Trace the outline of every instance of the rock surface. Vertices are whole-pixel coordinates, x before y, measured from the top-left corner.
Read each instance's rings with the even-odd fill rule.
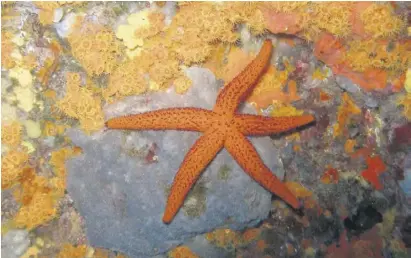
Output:
[[[19,257],[26,251],[30,244],[29,233],[25,230],[11,230],[5,234],[2,238],[1,249],[1,257],[8,258],[17,258]]]
[[[187,198],[185,204],[170,225],[163,224],[162,219],[167,196],[167,190],[188,150],[198,137],[200,133],[175,131],[131,131],[109,130],[86,136],[78,130],[70,130],[69,135],[75,145],[83,148],[83,154],[67,161],[68,177],[68,191],[73,198],[80,213],[85,219],[87,235],[91,245],[121,251],[133,257],[148,257],[163,253],[193,236],[224,226],[237,230],[255,225],[269,214],[271,202],[271,195],[243,171],[224,149],[220,152],[205,171],[200,179]],[[107,118],[169,107],[191,106],[211,109],[214,104],[219,86],[210,70],[192,67],[186,70],[187,75],[193,80],[193,87],[184,95],[177,95],[172,88],[167,92],[131,97],[106,107],[105,112]],[[268,137],[253,137],[251,140],[267,166],[282,179],[284,171],[276,150]],[[245,107],[242,112],[251,113],[251,108]]]

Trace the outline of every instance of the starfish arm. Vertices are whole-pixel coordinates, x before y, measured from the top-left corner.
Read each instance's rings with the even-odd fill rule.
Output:
[[[258,79],[262,74],[265,70],[271,56],[272,47],[272,43],[270,40],[266,40],[263,45],[259,53],[255,59],[238,75],[227,85],[225,86],[219,94],[214,109],[215,112],[224,113],[233,113],[237,108],[240,102],[242,102],[252,91]]]
[[[298,200],[294,195],[270,170],[263,162],[254,147],[248,139],[238,131],[234,130],[227,138],[224,145],[227,150],[243,169],[248,174],[265,188],[269,191],[280,197],[294,208],[298,208],[300,204]]]
[[[199,138],[191,148],[185,157],[175,177],[167,202],[163,218],[163,223],[170,223],[173,219],[184,202],[185,198],[190,190],[201,174],[204,169],[213,159],[216,154],[220,151],[224,144],[224,137],[217,130],[211,129],[204,133],[204,135]]]
[[[311,115],[292,116],[286,117],[269,117],[253,115],[245,114],[239,114],[235,116],[235,122],[239,131],[244,135],[269,135],[271,134],[285,132],[297,127],[305,125],[315,121],[315,117]]]
[[[164,109],[138,114],[123,116],[110,119],[106,122],[106,127],[113,129],[123,129],[146,130],[165,130],[170,129],[175,130],[198,131],[203,132],[209,129],[212,123],[214,115],[212,111],[198,108],[172,108],[168,109]]]

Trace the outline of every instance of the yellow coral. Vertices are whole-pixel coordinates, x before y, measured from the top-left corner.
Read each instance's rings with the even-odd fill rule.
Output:
[[[343,128],[345,127],[347,122],[349,121],[349,117],[352,115],[359,114],[361,113],[361,111],[358,107],[353,101],[350,97],[347,92],[344,92],[342,97],[342,101],[339,107],[338,106],[337,118],[337,122],[334,126],[334,136],[340,136],[342,133]]]
[[[256,10],[253,14],[249,16],[245,19],[247,26],[251,32],[251,33],[255,35],[259,35],[265,33],[266,29],[266,26],[265,19],[262,12],[258,9],[256,9]]]
[[[212,232],[208,233],[205,234],[205,238],[209,241],[215,244],[216,246],[229,249],[234,248],[241,244],[242,243],[242,239],[240,233],[236,231],[234,231],[230,229],[217,229]]]
[[[28,70],[32,70],[37,67],[37,58],[35,54],[31,53],[29,54],[24,56],[22,62],[22,67],[28,69]]]
[[[11,124],[5,125],[3,123],[2,128],[1,137],[2,143],[8,145],[12,147],[14,147],[20,144],[21,142],[21,133],[22,127],[20,123],[14,120]]]
[[[37,246],[32,246],[21,256],[19,257],[22,258],[37,258],[39,253],[41,252]]]
[[[411,68],[408,68],[407,72],[406,73],[406,78],[404,83],[404,87],[407,93],[411,93]]]
[[[327,78],[328,72],[326,69],[322,70],[319,66],[318,68],[316,68],[312,75],[312,78],[315,79],[323,81],[323,80]]]
[[[24,168],[28,161],[28,156],[26,152],[15,150],[11,150],[2,157],[2,168],[1,177],[2,189],[8,188],[17,183],[22,174]]]
[[[242,237],[245,243],[249,243],[255,240],[259,237],[261,233],[261,229],[259,228],[250,228],[243,232]]]
[[[271,114],[271,116],[275,117],[290,116],[299,116],[303,114],[305,112],[302,110],[297,110],[294,106],[287,104],[278,103],[274,103],[274,108]]]
[[[34,3],[40,10],[39,14],[39,18],[40,22],[44,25],[49,25],[53,23],[54,11],[56,8],[60,7],[59,1],[58,3],[57,1],[53,2],[54,1],[45,2],[41,1],[43,2],[34,2]]]
[[[188,246],[179,246],[177,247],[168,253],[168,256],[171,258],[197,258],[200,256],[198,256],[194,253],[191,250]]]
[[[379,232],[378,232],[380,236],[386,238],[390,236],[393,232],[395,219],[397,213],[395,208],[391,208],[390,210],[386,211],[383,215],[383,222],[376,225],[378,226]]]
[[[104,73],[111,73],[116,66],[119,56],[121,56],[121,49],[119,44],[116,40],[112,31],[106,28],[91,24],[86,23],[86,25],[76,29],[69,35],[68,39],[71,46],[74,57],[79,61],[90,76],[98,76]]]
[[[153,12],[148,14],[149,26],[146,26],[141,28],[137,28],[135,31],[135,35],[137,38],[146,39],[152,37],[156,35],[163,30],[165,25],[164,24],[165,15],[163,13],[159,12]]]
[[[174,84],[176,93],[181,94],[182,94],[186,93],[191,86],[192,84],[192,80],[185,76],[181,76],[174,80]]]
[[[282,71],[278,71],[275,67],[270,66],[267,72],[262,77],[253,91],[251,95],[252,96],[264,94],[264,93],[269,92],[276,89],[282,89],[282,88],[287,80],[288,76],[288,71],[286,70]]]
[[[361,41],[363,40],[354,40],[348,43],[349,49],[345,55],[345,59],[347,63],[353,70],[362,72],[371,67],[397,71],[398,72],[402,72],[407,69],[410,58],[409,47],[410,43],[394,43],[390,45],[378,43],[373,40]],[[388,46],[392,49],[387,50]]]
[[[305,1],[292,1],[276,2],[272,1],[274,2],[270,2],[264,3],[265,6],[278,12],[286,13],[290,13],[295,12],[301,10],[306,10],[304,9],[308,6],[309,2]]]
[[[395,239],[391,239],[393,240],[390,240],[390,247],[392,251],[395,255],[392,256],[396,257],[407,257],[407,248],[405,245],[403,241]]]
[[[15,45],[12,41],[13,34],[10,32],[3,30],[1,32],[1,64],[4,68],[9,69],[13,68],[14,67],[16,63],[12,58],[11,52],[12,53],[13,52]]]
[[[42,176],[38,176],[33,168],[26,167],[22,171],[21,176],[19,180],[21,187],[14,189],[13,194],[16,200],[24,205],[28,205],[31,201],[35,193],[37,192],[45,194],[50,192],[51,188],[48,185],[48,179]]]
[[[108,87],[103,90],[103,97],[110,102],[120,99],[126,96],[137,95],[144,93],[148,88],[148,83],[145,78],[142,70],[137,58],[121,64],[112,74],[109,79]]]
[[[398,105],[403,107],[403,114],[407,119],[411,121],[411,93],[406,94],[402,95],[398,98],[397,103]]]
[[[306,29],[312,29],[306,26],[311,26],[319,28],[327,31],[337,36],[344,37],[348,35],[352,31],[351,26],[350,17],[352,14],[352,3],[348,2],[341,3],[335,2],[331,4],[328,2],[322,2],[320,3],[316,3],[313,6],[314,13],[312,22],[305,24]]]
[[[65,178],[66,172],[65,165],[65,161],[71,157],[72,157],[80,153],[81,153],[81,149],[77,147],[73,148],[66,147],[58,150],[54,151],[51,153],[51,157],[49,163],[53,166],[55,175],[59,178]]]
[[[42,131],[44,136],[54,136],[63,134],[63,133],[66,128],[66,126],[62,125],[58,125],[53,123],[50,121],[45,121],[43,125],[43,129]]]
[[[85,132],[89,133],[98,130],[104,126],[104,119],[103,114],[101,108],[101,101],[98,96],[94,96],[91,91],[84,87],[80,87],[80,76],[70,73],[69,72],[67,79],[67,90],[66,95],[63,99],[58,101],[57,105],[63,112],[69,116],[74,118],[79,119],[81,127]]]
[[[149,68],[150,79],[157,83],[160,87],[160,89],[164,89],[168,87],[173,79],[174,79],[174,76],[178,74],[179,69],[179,65],[178,61],[174,60],[175,61],[170,61],[163,63],[159,62],[154,64]]]
[[[116,37],[122,40],[127,48],[132,49],[136,48],[138,46],[143,46],[143,39],[137,37],[136,32],[137,29],[142,29],[149,28],[150,24],[148,19],[149,11],[145,10],[137,13],[133,13],[127,18],[128,24],[123,24],[118,27],[116,33]]]
[[[238,42],[239,38],[239,34],[233,31],[234,24],[241,22],[245,22],[253,34],[262,34],[265,30],[265,25],[262,13],[258,8],[258,4],[227,2],[222,4],[207,2],[201,2],[181,6],[180,10],[174,18],[169,30],[174,32],[170,37],[173,42],[174,48],[178,55],[179,59],[183,61],[185,65],[204,62],[210,55],[215,46],[209,44],[220,41],[232,44]],[[188,26],[188,24],[196,24],[195,28]]]
[[[49,179],[45,177],[37,175],[34,169],[28,167],[23,169],[19,178],[20,184],[19,188],[14,189],[13,194],[16,200],[22,205],[13,220],[14,225],[19,228],[25,228],[30,230],[51,220],[57,215],[57,201],[63,194],[54,190],[50,185]]]
[[[46,194],[41,192],[36,192],[32,198],[30,204],[22,206],[13,219],[15,224],[19,228],[25,228],[29,230],[34,228],[47,222],[56,216],[57,212],[56,205],[56,201],[54,197],[50,194]]]
[[[85,245],[74,246],[68,243],[65,243],[62,247],[60,251],[57,255],[57,258],[84,258],[86,254],[87,250],[87,246]]]
[[[282,103],[279,101],[273,101],[273,106],[274,108],[271,113],[271,116],[275,117],[294,116],[299,116],[303,114],[304,112],[303,110],[299,110],[297,109],[293,106],[289,104]],[[287,141],[299,141],[300,139],[300,134],[299,132],[295,132],[290,135],[286,136]]]
[[[399,17],[395,15],[392,6],[388,3],[373,3],[361,13],[360,18],[364,25],[364,30],[375,38],[390,37],[398,35],[405,26],[405,22]]]

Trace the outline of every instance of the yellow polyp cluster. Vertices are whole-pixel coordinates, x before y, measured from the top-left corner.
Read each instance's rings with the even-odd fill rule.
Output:
[[[90,90],[84,87],[80,87],[80,75],[76,73],[67,73],[67,90],[66,95],[63,99],[58,101],[57,104],[58,108],[62,110],[65,114],[80,121],[80,125],[83,130],[88,133],[98,130],[104,126],[104,119],[103,114],[101,108],[101,101],[99,96],[95,96]]]
[[[259,228],[250,228],[243,232],[242,237],[244,242],[247,243],[251,243],[251,242],[256,240],[260,235],[261,233],[261,229]]]
[[[177,77],[174,81],[175,92],[179,94],[183,94],[187,92],[190,87],[191,87],[192,83],[191,79],[183,75]]]
[[[13,122],[7,125],[2,125],[1,139],[3,144],[5,144],[11,147],[15,147],[19,145],[21,142],[21,133],[22,127],[20,123],[16,121],[13,121]]]
[[[312,78],[317,80],[321,80],[321,81],[327,78],[328,72],[328,70],[326,69],[322,69],[319,67],[317,68],[316,68],[314,72],[312,74]]]
[[[399,72],[399,73],[404,71],[408,68],[408,64],[410,59],[409,49],[411,45],[408,42],[404,43],[393,43],[389,46],[386,44],[381,44],[372,40],[362,41],[354,40],[349,43],[349,49],[345,55],[345,59],[350,67],[355,71],[364,71],[368,68],[372,67]]]
[[[401,63],[401,56],[397,56],[395,52],[388,52],[385,45],[379,44],[372,40],[364,41],[358,41],[356,40],[349,43],[349,49],[345,56],[345,60],[348,61],[348,65],[355,71],[364,71],[368,68],[373,67],[390,69],[396,66],[404,66]],[[400,60],[395,60],[395,58],[398,59]]]
[[[22,62],[21,66],[26,69],[30,70],[30,71],[37,67],[38,63],[37,62],[37,58],[35,54],[33,52],[22,57]]]
[[[259,95],[278,89],[282,89],[282,88],[287,80],[288,76],[288,74],[287,70],[282,71],[278,71],[275,67],[270,66],[267,72],[263,75],[261,79],[253,91],[250,97],[254,96]]]
[[[247,4],[231,2],[222,3],[200,2],[187,5],[181,5],[179,11],[173,20],[170,29],[173,33],[170,37],[174,49],[178,55],[178,58],[183,61],[185,65],[204,62],[210,55],[215,47],[214,43],[221,42],[231,44],[237,43],[241,36],[233,30],[236,23],[246,23],[253,34],[262,34],[265,30],[264,18],[257,4]],[[189,26],[189,24],[196,24],[196,27]]]
[[[19,257],[22,258],[36,258],[40,256],[38,256],[41,251],[39,247],[40,246],[34,245],[30,247],[29,247],[25,253],[21,256]]]
[[[266,31],[266,25],[264,16],[262,12],[258,9],[256,9],[255,12],[246,18],[246,22],[247,26],[252,34],[255,35],[260,35],[265,33]]]
[[[230,249],[234,248],[239,245],[242,244],[242,238],[239,232],[234,231],[229,229],[217,229],[212,232],[208,233],[205,234],[205,238],[212,243],[219,247],[223,248]]]
[[[397,106],[398,105],[403,107],[403,114],[410,122],[411,120],[411,93],[407,93],[407,94],[402,95],[398,98],[397,102]]]
[[[48,194],[52,189],[48,186],[48,179],[42,176],[38,176],[33,168],[25,167],[22,171],[21,176],[19,180],[21,188],[14,189],[13,193],[15,200],[19,202],[23,205],[29,205],[32,200],[36,193]]]
[[[15,47],[15,45],[12,41],[13,34],[10,32],[3,30],[1,32],[1,66],[4,68],[9,69],[13,68],[16,64],[11,55]]]
[[[37,174],[33,168],[20,168],[18,178],[13,180],[20,182],[20,186],[13,191],[13,194],[17,202],[21,203],[21,207],[13,219],[13,224],[18,228],[25,228],[29,230],[36,228],[36,227],[45,223],[56,217],[58,200],[63,196],[66,188],[66,173],[64,163],[67,158],[80,152],[77,148],[63,148],[52,153],[50,163],[54,169],[55,176],[52,179],[37,175]],[[17,160],[14,156],[12,160]],[[5,176],[3,172],[1,176]],[[2,179],[2,183],[6,182]]]
[[[274,108],[272,112],[271,111],[271,116],[276,117],[298,116],[302,115],[304,112],[303,110],[299,110],[297,109],[293,106],[289,104],[279,103],[281,102],[277,102],[273,104]]]
[[[55,206],[56,202],[52,196],[46,194],[36,193],[33,197],[31,202],[29,205],[21,207],[17,213],[13,220],[17,228],[26,228],[28,231],[51,220],[56,216],[57,210]]]
[[[352,27],[350,21],[350,17],[352,14],[352,3],[348,2],[343,3],[335,2],[331,4],[326,2],[321,3],[316,3],[312,6],[313,10],[313,13],[311,17],[311,21],[304,25],[306,29],[318,28],[329,32],[336,36],[340,37],[344,37],[349,35],[352,31]]]
[[[65,163],[65,161],[69,158],[81,153],[81,149],[77,147],[72,148],[68,147],[66,147],[61,149],[54,151],[51,153],[51,157],[49,163],[53,166],[55,175],[58,177],[60,177],[64,178],[66,174]]]
[[[102,94],[104,99],[110,103],[116,100],[118,100],[124,97],[134,95],[138,95],[144,93],[148,88],[148,83],[144,77],[144,74],[139,63],[136,59],[134,59],[121,64],[120,64],[118,68],[113,72],[109,79],[108,87],[102,90]]]
[[[168,87],[171,83],[174,78],[175,75],[178,74],[179,70],[179,65],[178,61],[174,60],[176,61],[169,61],[165,63],[160,63],[162,62],[155,63],[150,67],[149,71],[150,79],[154,81],[155,83],[159,85],[160,89],[164,89]]]
[[[135,13],[133,13],[127,17],[127,24],[122,24],[117,27],[116,33],[116,37],[122,40],[124,44],[127,48],[127,54],[131,57],[135,56],[135,52],[141,51],[141,47],[145,46],[147,41],[154,37],[159,35],[165,28],[165,22],[164,24],[165,15],[160,12],[146,9]]]
[[[350,67],[355,71],[364,71],[371,66],[371,60],[370,53],[372,52],[376,53],[373,50],[377,47],[377,43],[376,42],[371,40],[369,41],[356,40],[354,41],[349,42],[349,49],[346,54],[345,56],[345,60],[347,60]]]
[[[28,159],[28,155],[26,152],[17,150],[11,150],[4,155],[3,155],[1,160],[2,164],[1,178],[2,190],[10,187],[17,183],[21,176],[23,168],[27,165]]]
[[[165,16],[163,13],[157,12],[152,12],[148,14],[149,26],[145,26],[140,28],[137,28],[134,33],[136,38],[146,39],[154,36],[161,32],[164,28],[165,26],[164,22]]]
[[[175,48],[175,50],[177,54],[179,59],[183,61],[184,64],[188,66],[188,65],[205,62],[204,61],[210,56],[212,50],[212,46],[211,46],[206,43],[199,40],[196,40],[192,41],[186,43],[188,44],[182,44]]]
[[[47,137],[50,136],[55,136],[63,134],[67,126],[63,125],[57,125],[50,121],[45,121],[43,125],[42,135]]]
[[[407,248],[402,240],[397,239],[393,239],[391,240],[390,241],[390,247],[392,251],[395,255],[395,257],[406,257],[407,255]]]
[[[364,29],[366,33],[370,34],[373,38],[381,38],[392,37],[398,35],[405,26],[405,21],[399,17],[395,15],[392,6],[388,3],[374,3],[368,7],[361,13],[360,18],[364,25]]]
[[[348,93],[344,92],[342,97],[342,101],[339,107],[338,106],[337,118],[337,122],[334,126],[334,137],[336,137],[342,135],[343,130],[346,125],[349,121],[350,116],[353,115],[360,114],[361,112],[360,108],[355,104],[348,94]]]
[[[177,247],[168,253],[168,257],[173,258],[197,258],[200,256],[198,256],[194,253],[191,250],[188,246],[179,246]]]
[[[300,10],[304,9],[308,6],[309,2],[305,1],[286,1],[282,2],[269,2],[262,4],[265,6],[269,8],[278,12],[285,13],[291,13],[296,12]]]
[[[86,255],[87,250],[87,246],[85,245],[74,246],[68,243],[65,243],[62,247],[60,251],[57,255],[56,258],[84,258]]]
[[[42,24],[45,25],[49,25],[53,23],[54,11],[55,9],[60,7],[60,3],[56,1],[50,1],[46,2],[40,1],[42,2],[34,2],[34,5],[38,8],[40,9],[39,15],[39,19]]]
[[[253,35],[259,35],[265,33],[266,29],[266,25],[264,16],[262,12],[259,8],[262,3],[254,2],[256,3],[250,2],[246,3],[226,2],[221,8],[223,14],[223,18],[228,21],[232,24],[245,23],[247,27]]]
[[[281,117],[294,116],[298,116],[303,115],[304,111],[296,109],[295,107],[287,103],[282,103],[279,101],[273,101],[273,109],[271,113],[272,118],[273,117]],[[299,141],[300,139],[300,134],[299,132],[295,132],[291,134],[286,136],[287,141],[291,142],[292,141]]]
[[[104,73],[110,74],[116,66],[119,56],[121,56],[121,51],[120,46],[111,30],[95,25],[88,24],[83,27],[85,28],[78,28],[69,35],[68,39],[71,46],[73,55],[81,64],[90,76],[98,76]]]
[[[13,219],[14,225],[18,228],[25,228],[30,230],[49,221],[55,217],[57,213],[57,199],[52,190],[48,185],[48,179],[42,176],[38,176],[32,168],[25,168],[20,180],[21,184],[21,188],[14,191],[15,199],[23,205],[21,207]]]

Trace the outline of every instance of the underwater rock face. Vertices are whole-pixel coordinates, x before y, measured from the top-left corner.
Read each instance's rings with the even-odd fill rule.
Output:
[[[271,204],[271,194],[263,188],[243,171],[225,149],[221,151],[203,173],[199,181],[186,199],[185,205],[169,225],[163,223],[162,218],[168,194],[167,189],[171,184],[185,155],[200,134],[195,132],[173,131],[134,131],[108,130],[88,136],[77,130],[71,130],[68,134],[75,145],[83,148],[83,154],[75,157],[67,162],[68,176],[68,190],[81,214],[85,220],[87,235],[91,245],[121,251],[133,257],[147,257],[162,253],[196,235],[224,226],[237,230],[256,225],[261,220],[267,217]],[[186,70],[187,75],[193,80],[193,85],[185,95],[177,95],[172,88],[167,92],[163,92],[131,97],[105,107],[106,118],[164,108],[191,106],[211,109],[217,96],[219,85],[210,70],[192,67]],[[267,166],[282,180],[284,172],[282,165],[278,158],[278,152],[272,144],[269,137],[251,137],[251,141]],[[242,112],[251,113],[252,108],[246,107]]]
[[[398,182],[401,188],[404,192],[407,199],[411,199],[411,152],[408,152],[404,159],[403,169],[404,171],[404,180]]]
[[[17,258],[21,256],[26,251],[30,244],[29,233],[25,230],[11,230],[5,234],[2,239],[1,248],[1,255],[2,257],[11,258]]]

